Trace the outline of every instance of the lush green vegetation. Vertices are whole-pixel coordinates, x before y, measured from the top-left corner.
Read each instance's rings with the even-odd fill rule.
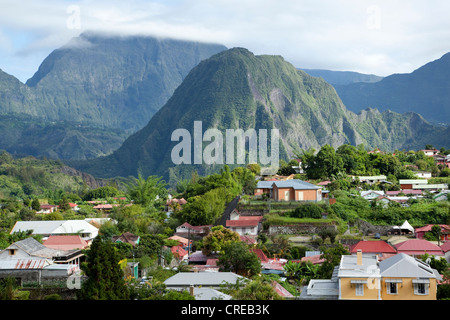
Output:
[[[169,248],[175,244],[167,238],[173,235],[175,228],[185,222],[195,225],[215,224],[221,217],[227,204],[240,194],[243,198],[237,210],[264,212],[264,230],[258,237],[256,246],[270,258],[301,259],[307,250],[321,250],[326,262],[320,267],[307,263],[291,262],[285,265],[287,282],[275,275],[260,276],[261,266],[256,255],[248,250],[249,246],[241,242],[238,234],[222,227],[214,227],[209,235],[194,243],[193,250],[202,250],[205,254],[217,253],[219,267],[250,277],[250,282],[241,288],[231,287],[223,289],[237,298],[250,299],[265,297],[277,298],[269,285],[275,280],[294,295],[298,295],[298,289],[312,278],[329,278],[334,267],[345,250],[338,242],[349,227],[356,228],[352,234],[358,234],[358,221],[366,221],[374,225],[399,225],[406,220],[414,226],[422,226],[428,224],[448,224],[450,220],[450,201],[436,201],[430,196],[410,201],[407,207],[392,205],[386,207],[364,199],[358,195],[358,191],[369,187],[347,177],[358,174],[386,174],[393,183],[388,185],[371,185],[376,189],[398,189],[398,179],[412,174],[415,167],[432,171],[436,182],[448,183],[445,169],[434,164],[420,152],[398,152],[394,154],[369,154],[362,146],[354,147],[345,145],[335,150],[329,146],[323,147],[323,152],[303,154],[312,167],[297,178],[308,179],[310,174],[318,180],[330,179],[332,190],[329,196],[337,201],[333,205],[326,202],[310,203],[277,202],[251,199],[259,169],[257,165],[233,168],[224,165],[220,172],[202,176],[193,171],[189,179],[182,180],[174,187],[169,187],[161,177],[151,176],[108,181],[108,185],[92,188],[79,177],[72,177],[58,170],[63,166],[59,161],[39,160],[31,157],[15,159],[7,153],[0,154],[0,181],[5,181],[1,190],[3,197],[0,213],[0,247],[4,248],[16,241],[29,237],[30,233],[8,234],[16,220],[63,219],[83,219],[89,217],[104,217],[105,213],[95,210],[87,201],[95,200],[118,204],[107,216],[115,220],[116,224],[108,222],[101,226],[97,244],[98,255],[111,258],[111,266],[117,261],[139,261],[139,267],[148,269],[148,275],[153,277],[151,286],[139,284],[131,277],[123,279],[123,270],[116,269],[114,277],[111,273],[103,274],[102,267],[85,264],[82,269],[86,272],[95,272],[98,281],[105,281],[104,285],[110,287],[127,285],[127,291],[111,293],[111,297],[119,299],[193,299],[187,292],[175,293],[165,288],[163,281],[178,271],[189,270],[189,265],[180,264],[177,269],[166,270],[159,267],[162,257],[167,264],[175,259]],[[269,235],[265,232],[270,225],[285,226],[313,226],[315,239],[301,245],[289,240],[294,235]],[[140,236],[139,246],[135,247],[125,243],[110,243],[111,236],[129,232]],[[13,299],[26,298],[26,292],[15,287],[13,283],[6,282],[0,286],[5,297]],[[92,284],[86,281],[79,299],[105,299]],[[60,211],[45,215],[37,214],[38,202],[43,200],[60,205]],[[173,212],[168,216],[164,209],[169,192],[175,197],[187,199],[186,205],[173,207]],[[326,163],[328,170],[336,165],[337,170],[321,171],[318,164],[324,165],[325,153],[334,160]],[[290,163],[282,163],[279,173],[290,174]],[[69,201],[79,203],[80,211],[74,212],[67,205]],[[447,267],[434,262],[436,266],[445,272]],[[440,290],[440,297],[445,296],[445,288]],[[56,299],[58,296],[49,296],[45,299]],[[92,256],[87,262],[95,263]]]

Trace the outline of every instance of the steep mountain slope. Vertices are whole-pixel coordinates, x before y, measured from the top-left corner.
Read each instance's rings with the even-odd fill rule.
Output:
[[[396,74],[386,77],[382,80],[375,83],[354,83],[346,85],[335,85],[336,90],[347,108],[355,112],[362,110],[368,107],[372,108],[376,108],[381,111],[390,110],[401,113],[413,111],[419,113],[426,119],[433,122],[438,123],[450,124],[450,52],[439,59],[429,63],[409,74]]]
[[[117,149],[130,134],[145,126],[153,115],[168,99],[190,70],[202,60],[227,48],[221,45],[139,36],[124,37],[87,32],[72,40],[67,45],[52,52],[42,63],[35,75],[24,84],[12,76],[0,71],[0,135],[9,139],[0,139],[0,148],[15,153],[50,157],[56,159],[88,159],[108,154]]]
[[[296,68],[279,56],[256,56],[244,48],[234,48],[215,55],[201,63],[191,71],[166,104],[155,114],[146,127],[129,137],[119,149],[109,156],[82,163],[70,162],[70,165],[99,177],[124,176],[141,174],[146,175],[161,175],[167,179],[174,180],[187,176],[194,169],[203,174],[218,169],[211,165],[174,165],[171,152],[178,142],[171,141],[172,132],[177,129],[185,129],[194,137],[194,121],[201,121],[203,131],[210,128],[217,128],[225,135],[225,129],[268,129],[277,128],[280,132],[280,157],[286,159],[302,149],[319,148],[326,143],[336,147],[348,142],[354,145],[362,143],[370,147],[375,146],[388,149],[399,148],[412,142],[411,132],[420,132],[424,128],[431,131],[434,127],[426,123],[420,116],[411,114],[406,117],[391,112],[382,114],[375,110],[368,110],[358,115],[347,110],[331,85],[319,78],[315,78]],[[409,128],[413,120],[415,129]]]

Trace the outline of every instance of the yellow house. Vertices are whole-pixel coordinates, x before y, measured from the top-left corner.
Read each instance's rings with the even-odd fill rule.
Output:
[[[313,300],[317,299],[336,300],[436,300],[437,284],[437,280],[443,280],[436,270],[431,268],[428,264],[406,254],[400,253],[380,262],[379,263],[377,255],[364,255],[360,249],[356,255],[345,255],[341,257],[340,265],[335,268],[332,279],[328,280],[311,280],[308,287],[303,288],[300,299],[305,300],[309,299]]]
[[[437,284],[437,280],[441,280],[441,277],[435,269],[433,269],[427,264],[422,261],[403,253],[400,253],[379,263],[380,271],[382,276],[381,289],[381,295],[383,300],[436,300]]]

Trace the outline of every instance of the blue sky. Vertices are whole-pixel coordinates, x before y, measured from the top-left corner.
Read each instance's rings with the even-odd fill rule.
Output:
[[[128,34],[145,34],[200,41],[221,43],[228,47],[244,47],[257,54],[272,54],[281,55],[296,67],[356,71],[384,76],[395,73],[408,73],[450,51],[450,21],[447,17],[450,10],[450,1],[396,0],[314,0],[197,0],[153,1],[133,0],[129,1],[79,0],[65,1],[57,0],[0,0],[0,69],[15,76],[24,82],[34,74],[42,61],[50,52],[65,44],[72,38],[87,30],[97,30]]]

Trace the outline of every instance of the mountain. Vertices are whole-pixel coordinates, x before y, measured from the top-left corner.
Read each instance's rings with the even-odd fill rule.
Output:
[[[336,90],[347,108],[355,112],[362,110],[368,107],[378,109],[382,111],[386,110],[390,110],[401,113],[412,111],[420,114],[429,121],[436,123],[450,124],[450,77],[448,76],[450,71],[450,52],[438,59],[431,62],[408,74],[395,74],[384,78],[380,81],[375,83],[353,83],[346,85],[335,85]]]
[[[225,137],[227,129],[256,129],[278,129],[280,133],[280,158],[289,159],[295,152],[312,147],[318,149],[326,143],[336,147],[346,143],[356,145],[361,143],[368,147],[377,147],[390,150],[406,147],[423,147],[423,140],[433,144],[445,128],[435,127],[426,122],[420,115],[413,113],[402,115],[388,111],[381,114],[378,110],[368,109],[358,114],[347,110],[333,87],[322,79],[313,77],[291,65],[280,56],[256,56],[245,48],[234,48],[219,53],[200,63],[190,72],[168,101],[153,117],[145,127],[128,138],[119,149],[110,155],[86,162],[69,162],[69,165],[98,177],[149,175],[159,175],[172,182],[188,176],[194,169],[203,174],[216,170],[222,166],[184,164],[174,165],[172,151],[180,143],[172,140],[172,133],[178,129],[184,129],[195,138],[195,121],[201,121],[203,134],[206,129],[217,128]],[[195,142],[191,141],[189,145],[191,149]],[[203,148],[209,144],[203,142]],[[191,158],[195,156],[193,151]]]
[[[351,83],[356,83],[360,82],[367,83],[374,83],[382,80],[384,78],[379,76],[370,74],[364,74],[356,72],[348,71],[336,71],[320,69],[301,69],[311,76],[324,78],[324,80],[333,85],[347,85]]]
[[[227,48],[221,45],[142,36],[122,36],[87,32],[71,40],[67,45],[55,50],[44,60],[35,74],[24,84],[12,76],[0,70],[0,134],[9,133],[1,129],[8,127],[9,120],[14,119],[14,137],[15,141],[19,141],[24,145],[16,146],[23,152],[37,156],[42,155],[65,159],[85,159],[107,154],[114,150],[132,133],[145,126],[153,115],[168,99],[190,70],[202,60]],[[39,141],[55,141],[56,145],[46,145],[52,152],[34,148],[30,143],[35,144]],[[70,129],[69,133],[55,129],[55,123],[67,125]],[[14,153],[7,141],[2,141],[0,147]],[[27,141],[23,136],[29,136],[31,131],[38,141]],[[22,117],[28,117],[26,121],[22,123]],[[62,152],[71,149],[77,152]],[[38,129],[31,123],[38,124]],[[43,129],[49,126],[49,130]]]

